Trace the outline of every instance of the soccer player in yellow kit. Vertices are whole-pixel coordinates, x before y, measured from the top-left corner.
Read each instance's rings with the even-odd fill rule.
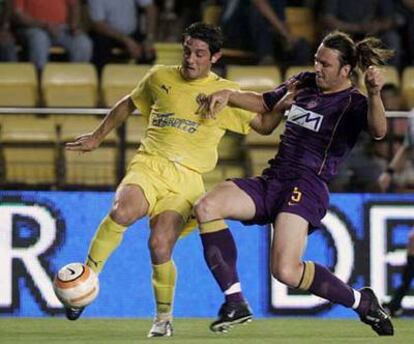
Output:
[[[176,268],[171,258],[174,246],[178,238],[195,227],[188,223],[194,202],[205,192],[201,174],[213,170],[217,161],[217,147],[226,130],[247,134],[251,128],[262,134],[269,134],[277,124],[272,113],[256,114],[239,109],[227,107],[223,110],[224,114],[216,118],[204,119],[199,115],[204,95],[223,89],[237,89],[238,85],[222,78],[211,72],[211,66],[220,59],[223,39],[219,29],[203,23],[196,23],[189,26],[183,33],[183,58],[181,66],[154,66],[133,91],[118,102],[93,132],[85,134],[66,144],[68,150],[88,152],[96,149],[110,131],[119,125],[137,108],[148,121],[146,134],[128,168],[126,175],[117,189],[111,210],[101,223],[91,243],[86,264],[99,274],[105,262],[121,242],[125,230],[136,221],[148,215],[150,219],[150,232],[149,245],[153,270],[152,282],[156,304],[156,316],[147,337],[172,336],[172,309],[176,279]],[[71,320],[77,320],[84,309],[66,308],[66,317]],[[246,319],[252,317],[246,303]],[[235,295],[241,295],[241,288]]]

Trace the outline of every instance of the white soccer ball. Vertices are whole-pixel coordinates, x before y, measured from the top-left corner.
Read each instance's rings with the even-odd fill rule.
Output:
[[[78,308],[86,306],[93,302],[99,291],[99,281],[96,273],[83,263],[71,263],[61,268],[55,277],[53,283],[55,293],[58,299],[66,306]]]

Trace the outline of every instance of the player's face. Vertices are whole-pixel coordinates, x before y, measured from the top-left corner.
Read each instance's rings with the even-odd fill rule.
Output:
[[[350,69],[350,65],[341,66],[339,58],[340,54],[337,50],[328,48],[321,44],[316,52],[314,60],[314,67],[316,75],[316,85],[324,92],[334,92],[350,86],[349,73]]]
[[[191,37],[186,37],[183,43],[183,50],[182,73],[183,77],[188,80],[192,80],[205,77],[209,74],[212,64],[216,62],[220,58],[220,53],[218,53],[211,55],[208,44],[200,39],[196,39]]]

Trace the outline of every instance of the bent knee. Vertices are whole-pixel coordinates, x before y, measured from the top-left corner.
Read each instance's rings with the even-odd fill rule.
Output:
[[[164,260],[170,258],[176,241],[173,237],[169,237],[164,235],[151,235],[148,242],[148,246],[153,257],[154,257],[158,260]]]
[[[273,264],[271,270],[272,276],[280,282],[290,287],[296,288],[300,282],[301,274],[301,265],[293,264],[289,264],[277,263]]]
[[[220,218],[220,214],[219,213],[216,205],[215,202],[206,195],[199,199],[194,206],[194,212],[196,217],[198,221],[202,223],[203,222],[209,221],[216,218]]]
[[[112,208],[110,214],[111,218],[117,223],[124,226],[128,226],[132,225],[137,219],[139,215],[135,214],[133,210],[126,207],[121,206],[119,203],[115,203]]]

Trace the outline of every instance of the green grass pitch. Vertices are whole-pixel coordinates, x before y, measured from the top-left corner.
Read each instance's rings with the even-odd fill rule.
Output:
[[[269,343],[292,344],[301,343],[305,344],[338,343],[405,343],[414,343],[414,327],[410,319],[394,319],[395,333],[394,337],[379,337],[367,326],[356,320],[326,320],[311,318],[299,319],[291,318],[257,319],[248,324],[235,327],[227,334],[219,334],[211,333],[208,329],[210,319],[175,319],[174,324],[175,334],[170,338],[157,338],[147,339],[146,334],[151,324],[151,319],[81,319],[75,322],[70,322],[62,318],[0,318],[0,344],[7,344],[73,344],[93,344],[144,343],[156,342],[192,344],[228,344]]]

